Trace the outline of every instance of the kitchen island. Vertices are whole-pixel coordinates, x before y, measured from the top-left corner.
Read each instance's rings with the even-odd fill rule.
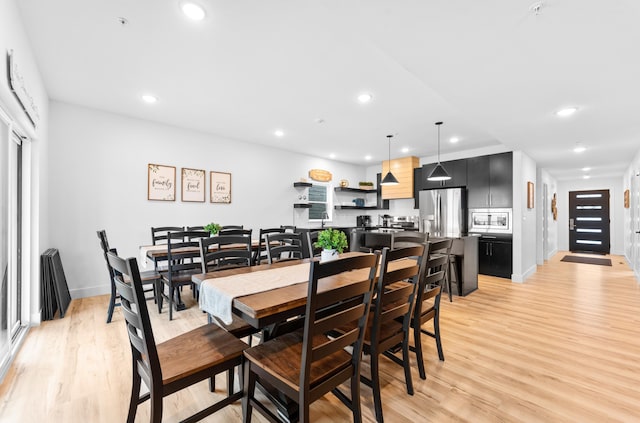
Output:
[[[452,238],[451,256],[451,265],[449,270],[449,274],[452,284],[452,293],[460,296],[464,296],[474,291],[478,288],[478,236],[464,236],[459,238]],[[357,230],[352,232],[350,245],[351,251],[358,251],[362,248],[379,249],[392,246],[393,233],[402,232],[398,230]],[[443,238],[433,238],[434,241]]]

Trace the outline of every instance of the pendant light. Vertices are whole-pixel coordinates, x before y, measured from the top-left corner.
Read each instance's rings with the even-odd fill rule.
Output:
[[[438,161],[436,166],[430,174],[427,179],[429,181],[441,181],[450,180],[451,178],[444,168],[440,162],[440,127],[443,122],[436,122],[435,124],[438,129]]]
[[[380,185],[397,185],[399,182],[395,176],[391,173],[391,168],[390,149],[390,145],[391,139],[394,135],[387,135],[389,147],[389,151],[388,172],[384,177],[381,182]]]

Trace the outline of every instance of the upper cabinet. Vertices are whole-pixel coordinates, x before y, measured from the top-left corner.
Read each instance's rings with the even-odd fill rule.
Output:
[[[419,167],[419,161],[418,157],[411,156],[392,160],[391,161],[391,171],[398,180],[400,184],[382,186],[382,199],[393,199],[414,198],[414,168]],[[383,161],[382,166],[382,176],[384,177],[389,170],[389,161]]]
[[[441,163],[451,178],[450,180],[442,181],[431,181],[426,180],[438,163],[430,163],[422,166],[422,189],[448,188],[451,187],[463,187],[467,185],[467,159],[461,159]]]
[[[466,159],[467,169],[467,187],[468,191],[467,200],[469,208],[484,208],[488,207],[497,208],[508,208],[512,207],[513,177],[513,157],[511,152],[493,155],[477,157]]]

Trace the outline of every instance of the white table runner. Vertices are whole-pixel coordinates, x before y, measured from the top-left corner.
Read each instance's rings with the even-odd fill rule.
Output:
[[[152,251],[167,250],[167,245],[150,245],[146,246],[139,246],[139,261],[138,265],[143,269],[147,270],[149,268],[153,268],[153,261],[147,257],[147,252]]]
[[[204,280],[200,285],[199,300],[200,309],[220,319],[226,324],[232,324],[232,303],[234,298],[266,291],[308,281],[310,269],[310,263],[300,264],[229,276]]]

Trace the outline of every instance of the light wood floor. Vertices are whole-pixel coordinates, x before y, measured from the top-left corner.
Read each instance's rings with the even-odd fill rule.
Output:
[[[565,253],[560,253],[522,285],[503,279],[481,276],[478,291],[463,298],[454,297],[454,302],[443,301],[441,324],[446,362],[438,362],[433,340],[425,339],[428,380],[422,381],[414,370],[415,395],[411,397],[405,393],[401,368],[387,361],[382,366],[384,416],[387,422],[605,422],[640,422],[640,287],[622,257],[612,256],[613,267],[559,262]],[[73,300],[66,318],[45,323],[31,330],[0,390],[0,421],[33,423],[56,422],[125,422],[130,384],[130,352],[119,307],[112,324],[104,324],[107,296]],[[165,422],[176,421],[206,404],[213,396],[203,384],[165,399]],[[170,323],[166,314],[151,313],[157,342],[204,323],[206,317],[193,306]],[[319,422],[350,421],[350,414],[330,395],[312,406],[312,419]],[[242,421],[239,402],[204,420],[210,422]],[[364,421],[374,422],[370,390],[362,388]],[[140,406],[136,422],[148,422],[148,404]],[[218,388],[224,388],[224,379],[220,376]],[[256,422],[266,421],[254,413]]]

